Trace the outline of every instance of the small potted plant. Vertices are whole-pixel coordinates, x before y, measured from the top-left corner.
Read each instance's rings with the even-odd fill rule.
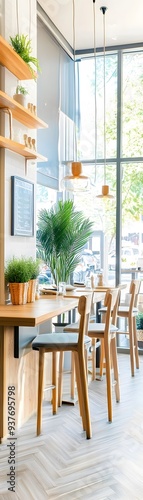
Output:
[[[9,286],[9,292],[10,290],[12,304],[16,305],[20,304],[26,304],[27,300],[27,294],[29,283],[28,283],[31,276],[30,273],[29,259],[23,258],[25,257],[19,258],[14,257],[8,261],[6,266],[5,269],[5,278],[6,282]]]
[[[136,317],[136,321],[137,335],[138,343],[138,347],[143,349],[143,311],[139,311],[138,315]]]
[[[35,260],[31,258],[29,260],[29,267],[30,277],[28,290],[27,297],[27,302],[33,302],[35,301],[37,284],[37,280],[40,270],[40,261],[39,259]]]
[[[27,89],[24,87],[20,85],[17,85],[16,89],[16,93],[13,96],[14,100],[15,100],[20,104],[25,107],[26,107],[26,104],[25,97],[28,93]]]

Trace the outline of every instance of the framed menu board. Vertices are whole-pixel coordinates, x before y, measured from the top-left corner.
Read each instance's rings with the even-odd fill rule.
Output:
[[[34,184],[31,182],[19,177],[15,176],[11,176],[11,235],[24,236],[28,236],[30,237],[34,235]]]

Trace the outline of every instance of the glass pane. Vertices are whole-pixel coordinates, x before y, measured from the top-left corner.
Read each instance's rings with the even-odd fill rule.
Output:
[[[36,186],[36,220],[38,220],[39,213],[41,209],[44,209],[49,210],[52,206],[52,205],[56,203],[57,199],[57,191],[54,190],[42,185],[38,184]],[[48,267],[44,259],[44,253],[40,251],[40,249],[38,243],[37,244],[36,251],[37,255],[38,256],[36,257],[41,259],[40,273],[38,278],[40,286],[49,284],[54,281],[53,280],[50,269]]]
[[[141,279],[141,293],[143,293],[143,192],[142,188],[143,184],[143,163],[135,163],[131,164],[123,164],[122,167],[122,234],[121,261],[121,277],[122,283],[126,283],[126,287],[122,294],[123,301],[129,297],[125,294],[128,294],[131,279]],[[119,335],[120,346],[129,347],[128,335]],[[125,321],[121,320],[121,329],[125,330]],[[142,310],[141,296],[140,296],[138,308]]]
[[[80,85],[80,113],[81,111],[80,120],[81,127],[80,134],[80,157],[83,159],[95,159],[95,62],[94,58],[82,60],[79,65]],[[116,132],[117,108],[117,54],[106,56],[106,152],[108,158],[115,157],[116,153],[116,141],[117,137]],[[103,142],[104,110],[104,101],[103,97],[104,93],[103,76],[103,56],[96,56],[96,104],[97,108],[96,112],[97,132],[97,147],[96,158],[103,158],[104,145]]]
[[[132,157],[143,156],[142,140],[143,118],[142,108],[143,96],[143,52],[123,54],[123,104],[122,139],[123,156]]]
[[[110,253],[115,250],[116,215],[116,195],[115,191],[116,181],[116,165],[106,165],[106,179],[109,186],[109,191],[114,195],[114,199],[101,199],[95,196],[100,193],[104,179],[104,165],[97,165],[95,170],[95,165],[86,165],[84,168],[84,172],[89,173],[91,180],[91,188],[90,193],[88,192],[74,193],[74,202],[78,210],[82,210],[85,216],[93,221],[93,235],[86,246],[89,252],[93,252],[86,260],[82,257],[80,265],[76,270],[75,281],[84,281],[87,276],[90,277],[93,273],[97,285],[98,279],[98,274],[102,271],[105,284],[110,284],[111,286],[115,284],[115,267],[110,269],[108,266],[108,260],[110,257]]]

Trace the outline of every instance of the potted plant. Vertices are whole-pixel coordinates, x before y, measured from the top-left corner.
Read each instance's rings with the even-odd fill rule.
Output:
[[[39,256],[43,257],[50,269],[56,285],[58,286],[59,282],[68,282],[70,276],[80,262],[82,250],[92,233],[93,223],[87,218],[85,218],[83,213],[75,209],[73,201],[69,200],[64,202],[59,200],[50,210],[42,209],[39,213],[37,228],[37,243]],[[64,314],[59,323],[54,323],[55,331],[63,331],[63,326],[67,325],[64,320]],[[67,354],[64,359],[64,369],[70,369],[71,359],[70,353]]]
[[[139,311],[138,315],[136,317],[136,322],[137,334],[138,344],[139,348],[142,348],[143,350],[143,312]]]
[[[79,263],[81,258],[81,253],[84,246],[87,242],[92,233],[93,223],[89,221],[89,219],[84,217],[83,213],[81,211],[77,211],[74,206],[73,201],[69,200],[64,202],[60,201],[49,210],[43,209],[39,212],[38,222],[37,240],[39,256],[44,255],[44,259],[47,265],[50,267],[52,275],[56,285],[60,282],[68,282],[69,277]]]
[[[35,301],[37,284],[37,280],[40,270],[40,260],[38,259],[35,260],[31,258],[29,260],[29,270],[30,276],[28,289],[27,298],[27,302],[33,302]]]
[[[12,303],[16,305],[19,304],[26,304],[27,300],[28,283],[30,278],[30,271],[29,260],[23,257],[19,258],[14,257],[8,261],[6,266],[5,269],[5,279],[7,284],[9,284],[9,290],[11,295],[11,299]]]
[[[28,93],[27,89],[24,87],[20,85],[17,85],[16,89],[16,93],[13,96],[14,100],[15,100],[20,104],[25,107],[26,106],[25,97]]]
[[[16,34],[14,38],[10,36],[11,43],[13,48],[19,55],[28,65],[31,71],[34,78],[35,80],[37,76],[30,63],[31,63],[35,66],[38,71],[41,71],[38,59],[32,56],[32,49],[31,45],[32,41],[28,39],[28,35],[20,34],[22,35]]]

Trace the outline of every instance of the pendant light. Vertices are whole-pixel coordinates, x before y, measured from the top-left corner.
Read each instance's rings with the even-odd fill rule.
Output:
[[[74,106],[74,120],[73,135],[73,143],[74,161],[70,163],[71,167],[71,174],[67,175],[62,179],[61,184],[61,188],[70,191],[76,191],[74,192],[81,191],[88,191],[90,186],[90,180],[88,176],[82,174],[82,164],[81,162],[77,160],[77,144],[76,123],[76,72],[75,61],[76,63],[75,56],[75,0],[73,0],[73,4],[72,2],[73,8],[73,52],[74,74],[74,82],[73,86],[74,90],[73,102]]]
[[[95,157],[94,170],[94,185],[96,185],[96,163],[97,145],[97,111],[96,92],[96,9],[95,4],[96,0],[93,0],[93,26],[94,44],[94,82],[95,93],[94,110],[94,116],[95,134],[95,142],[94,153]]]
[[[102,11],[103,17],[103,42],[104,47],[103,62],[103,74],[104,90],[103,95],[104,93],[103,99],[104,97],[104,183],[102,186],[102,193],[96,197],[100,198],[106,198],[113,199],[114,197],[109,192],[109,185],[106,184],[106,83],[105,64],[105,14],[107,9],[108,8],[104,6],[99,9]]]

